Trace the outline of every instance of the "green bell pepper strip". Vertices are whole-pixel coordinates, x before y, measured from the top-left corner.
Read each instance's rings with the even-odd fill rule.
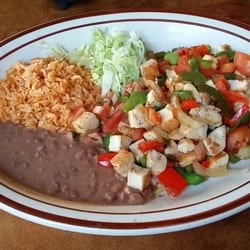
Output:
[[[234,125],[230,128],[228,132],[230,133],[234,130],[240,126],[241,126],[247,123],[250,118],[250,111],[248,111],[240,118],[239,119],[235,124],[236,125]]]
[[[147,164],[146,155],[144,155],[140,157],[139,160],[139,164],[144,168],[146,168],[146,162]]]
[[[229,61],[233,61],[234,60],[235,52],[236,51],[230,50],[226,50],[224,51],[218,52],[216,55],[216,57],[223,55],[226,55],[229,59]]]
[[[127,112],[131,110],[136,106],[139,104],[144,104],[142,105],[146,104],[147,98],[147,92],[139,91],[135,91],[137,92],[133,92],[129,97],[123,104],[122,106],[123,110]]]
[[[165,59],[169,61],[170,63],[170,64],[174,65],[178,63],[179,57],[179,55],[175,52],[166,52],[164,58]]]
[[[102,141],[103,146],[106,151],[109,151],[110,138],[111,134],[110,136],[109,134],[105,136]]]
[[[201,59],[200,61],[199,59],[199,64],[201,68],[210,69],[212,68],[212,61],[208,60],[205,60]]]
[[[190,66],[192,71],[195,72],[199,72],[199,70],[197,62],[194,58],[191,58],[188,62]]]
[[[174,91],[173,94],[174,95],[178,96],[178,98],[179,96],[181,100],[191,99],[193,98],[193,94],[192,91],[188,90],[176,90],[178,91]]]
[[[205,181],[206,180],[205,177],[195,173],[195,172],[192,171],[192,172],[188,170],[189,171],[184,170],[186,169],[181,167],[177,167],[175,168],[180,175],[187,181],[189,185],[197,185]]]
[[[229,161],[234,164],[240,161],[241,159],[237,156],[233,154],[229,154]]]
[[[231,113],[231,110],[224,96],[216,89],[206,84],[207,78],[206,80],[205,76],[198,72],[188,72],[184,71],[179,74],[179,78],[182,80],[184,80],[191,81],[197,89],[201,92],[205,92],[209,94],[217,103],[218,106],[221,110],[224,115],[227,115]]]
[[[235,80],[236,78],[236,74],[234,73],[228,73],[224,74],[224,77],[228,80]]]

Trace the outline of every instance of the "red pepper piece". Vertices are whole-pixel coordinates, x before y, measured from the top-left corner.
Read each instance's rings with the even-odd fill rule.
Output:
[[[162,185],[164,185],[164,186],[169,194],[173,196],[177,196],[185,189],[188,184],[187,182],[174,168],[170,167],[171,168],[167,168],[157,176],[157,178]]]
[[[154,149],[160,152],[163,152],[164,151],[164,147],[163,143],[158,141],[153,140],[151,141],[147,141],[139,143],[138,146],[139,150],[143,153],[144,153],[150,150]]]
[[[123,119],[123,116],[124,114],[122,110],[117,110],[116,113],[115,113],[110,117],[108,118],[110,119],[105,120],[105,121],[102,126],[102,128],[103,132],[107,134],[108,133],[112,133],[116,132],[119,122]]]
[[[112,167],[111,160],[117,153],[113,152],[107,152],[109,153],[104,153],[97,156],[97,162],[100,166],[107,167]]]
[[[193,99],[189,99],[187,100],[183,100],[181,103],[181,108],[185,111],[190,110],[190,109],[199,107],[199,104]]]

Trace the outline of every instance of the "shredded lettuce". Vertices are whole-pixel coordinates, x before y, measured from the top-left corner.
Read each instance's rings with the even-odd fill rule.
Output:
[[[50,52],[59,59],[66,58],[71,63],[90,68],[93,80],[96,84],[102,88],[102,96],[104,96],[110,89],[117,93],[121,91],[122,86],[128,82],[139,78],[140,72],[139,67],[145,60],[144,56],[145,52],[144,44],[135,31],[109,30],[94,29],[92,35],[90,43],[67,53],[62,49],[52,46]]]

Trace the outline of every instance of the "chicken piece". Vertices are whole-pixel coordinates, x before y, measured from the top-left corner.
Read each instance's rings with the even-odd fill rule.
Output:
[[[221,152],[217,155],[209,158],[209,164],[208,168],[217,168],[225,166],[227,166],[229,161],[229,157],[227,153],[223,151]]]
[[[230,89],[236,91],[244,92],[248,92],[250,89],[250,80],[248,79],[244,79],[242,80],[228,80],[228,82],[230,85]]]
[[[148,121],[147,114],[147,108],[141,104],[139,104],[133,109],[128,112],[128,116],[129,124],[131,128],[146,128],[146,129],[150,128],[150,125]]]
[[[165,169],[167,165],[167,158],[164,154],[160,153],[159,152],[155,150],[152,150],[147,153],[146,162],[146,167],[151,169],[152,173],[155,175],[157,175]]]
[[[216,127],[220,126],[222,123],[222,117],[220,113],[220,109],[219,109],[212,105],[205,105],[207,106],[202,106],[190,110],[189,113],[191,116],[193,118],[201,122],[208,124],[209,126]]]
[[[205,106],[205,105],[209,105],[211,100],[211,98],[209,94],[205,92],[200,92],[201,102],[201,104]]]
[[[140,66],[140,69],[142,77],[146,80],[147,79],[154,81],[156,77],[160,75],[158,68],[158,65],[156,60],[154,59],[150,59],[148,60]]]
[[[177,143],[173,140],[170,140],[169,144],[167,146],[164,151],[164,154],[168,156],[172,156],[178,158],[180,154],[179,150],[178,149]]]
[[[74,120],[73,119],[72,125],[76,133],[81,133],[85,134],[85,133],[93,130],[98,128],[100,123],[95,114],[94,114],[90,112],[83,112],[81,115]]]
[[[131,167],[128,173],[127,180],[127,186],[129,186],[133,188],[138,189],[141,191],[142,191],[148,186],[149,186],[151,179],[151,174],[150,169],[140,167],[134,164],[133,167]]]
[[[186,137],[185,136],[180,130],[180,127],[179,127],[173,130],[169,133],[168,134],[169,139],[176,140],[180,140]]]
[[[129,146],[130,151],[134,154],[137,161],[144,155],[138,147],[139,144],[143,142],[146,142],[144,141],[146,140],[143,139],[139,140],[133,143]]]
[[[214,156],[218,154],[222,151],[224,150],[226,143],[226,128],[223,124],[223,126],[217,128],[210,133],[203,141],[204,144],[209,155]]]
[[[133,153],[130,152],[125,149],[121,149],[110,161],[114,168],[121,176],[126,177],[127,177],[128,173],[130,169],[134,164],[134,157]]]
[[[149,130],[144,133],[143,134],[143,138],[144,136],[145,140],[150,140],[148,141],[153,140],[154,140],[162,142],[163,140],[159,133],[157,133],[157,131],[153,129],[152,129],[150,130]]]
[[[127,123],[123,121],[122,121],[120,122],[119,122],[117,130],[118,130],[118,132],[124,135],[129,135],[131,129],[128,123]]]
[[[188,139],[181,139],[178,143],[178,147],[177,145],[178,150],[182,153],[186,153],[194,150],[195,146],[192,140]]]
[[[111,135],[110,138],[109,147],[109,151],[116,152],[118,152],[123,148],[127,149],[132,141],[133,140],[129,137],[125,135]]]
[[[198,127],[190,126],[185,124],[181,124],[180,127],[180,133],[181,133],[187,138],[196,140],[205,139],[207,134],[207,130],[208,128],[207,124],[200,124],[200,126]]]
[[[146,106],[156,107],[160,107],[164,104],[157,95],[155,91],[152,89],[148,92],[147,97],[147,99]]]
[[[160,115],[162,119],[161,124],[161,128],[167,132],[170,132],[178,127],[180,123],[179,122],[174,116],[173,111],[172,111],[170,106],[169,105],[165,105],[167,106],[163,109],[162,109],[159,111],[158,112]]]

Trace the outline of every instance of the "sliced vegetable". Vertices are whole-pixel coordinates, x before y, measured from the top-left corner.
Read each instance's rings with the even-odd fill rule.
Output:
[[[139,104],[143,104],[144,105],[146,103],[147,99],[147,92],[141,91],[135,91],[137,92],[133,92],[129,97],[123,104],[122,106],[123,110],[127,112],[131,110],[136,106]]]
[[[97,114],[97,116],[98,116],[100,120],[104,121],[104,120],[108,119],[108,118],[110,114],[111,108],[109,104],[107,103],[106,103],[102,106],[102,110],[100,114]]]
[[[208,60],[204,60],[202,59],[200,60],[199,61],[199,66],[204,69],[211,69],[212,67],[212,61]]]
[[[250,128],[246,125],[242,125],[244,126],[241,126],[232,131],[233,132],[228,133],[226,140],[226,148],[227,152],[232,153],[237,153],[240,148],[246,146],[250,141]]]
[[[175,65],[174,69],[177,74],[181,73],[179,72],[187,71],[191,71],[191,68],[189,64],[189,57],[185,55],[184,55],[180,57],[178,61],[177,65]]]
[[[190,66],[192,71],[195,72],[199,72],[199,70],[197,62],[194,58],[192,58],[189,60],[189,64]]]
[[[166,52],[164,58],[165,59],[170,62],[170,64],[174,65],[177,64],[177,63],[179,59],[179,55],[175,52]]]
[[[178,96],[178,98],[179,96],[181,100],[191,99],[193,98],[193,94],[192,91],[188,90],[176,90],[178,91],[174,91],[173,94],[174,95]]]
[[[107,152],[109,153],[104,153],[97,156],[97,162],[100,166],[107,167],[112,167],[111,160],[117,153],[113,152]]]
[[[236,52],[234,58],[234,62],[236,66],[236,70],[240,71],[239,72],[247,77],[249,77],[250,75],[250,55],[244,53],[238,52]]]
[[[147,162],[146,155],[143,155],[143,156],[139,158],[139,164],[143,167],[145,168],[147,164]]]
[[[187,111],[194,108],[198,108],[199,106],[199,105],[194,99],[190,99],[188,100],[184,100],[181,102],[181,106],[182,110]]]
[[[146,130],[143,128],[131,128],[129,132],[129,138],[130,136],[132,140],[135,141],[139,140],[143,138],[143,135]]]
[[[192,171],[192,168],[186,168],[180,167],[176,167],[177,172],[182,176],[183,176],[185,180],[186,180],[189,185],[197,185],[205,181],[206,180],[204,176],[197,174],[196,173]],[[190,170],[191,169],[191,172]]]
[[[157,178],[162,185],[164,185],[164,186],[169,194],[173,196],[177,196],[181,194],[183,190],[187,187],[188,183],[174,168],[166,168],[165,170],[160,173],[157,177]]]
[[[122,120],[124,114],[122,110],[117,110],[116,113],[115,113],[107,120],[105,120],[102,126],[102,129],[104,133],[112,133],[116,132],[119,122]]]
[[[139,143],[138,145],[138,149],[143,153],[148,152],[150,150],[154,149],[160,152],[163,152],[164,148],[164,146],[162,142],[151,140],[152,141],[147,141]]]
[[[104,136],[103,139],[102,143],[105,150],[108,151],[109,151],[110,137],[112,135],[108,134]]]
[[[229,161],[234,164],[240,161],[241,159],[239,157],[232,153],[230,153],[229,156]]]
[[[230,60],[228,61],[233,61],[235,56],[235,51],[231,50],[223,50],[225,51],[221,51],[216,54],[216,57],[224,56],[228,56],[226,57]]]
[[[205,177],[213,177],[222,176],[226,175],[228,171],[227,166],[228,165],[225,165],[217,167],[209,168],[211,167],[204,167],[198,162],[193,162],[193,166],[194,172]]]
[[[181,80],[186,80],[191,81],[200,92],[205,92],[209,94],[216,102],[218,106],[221,110],[224,115],[232,113],[230,107],[225,98],[219,91],[212,87],[205,84],[206,80],[207,81],[205,77],[200,73],[196,72],[181,72],[179,76]]]

